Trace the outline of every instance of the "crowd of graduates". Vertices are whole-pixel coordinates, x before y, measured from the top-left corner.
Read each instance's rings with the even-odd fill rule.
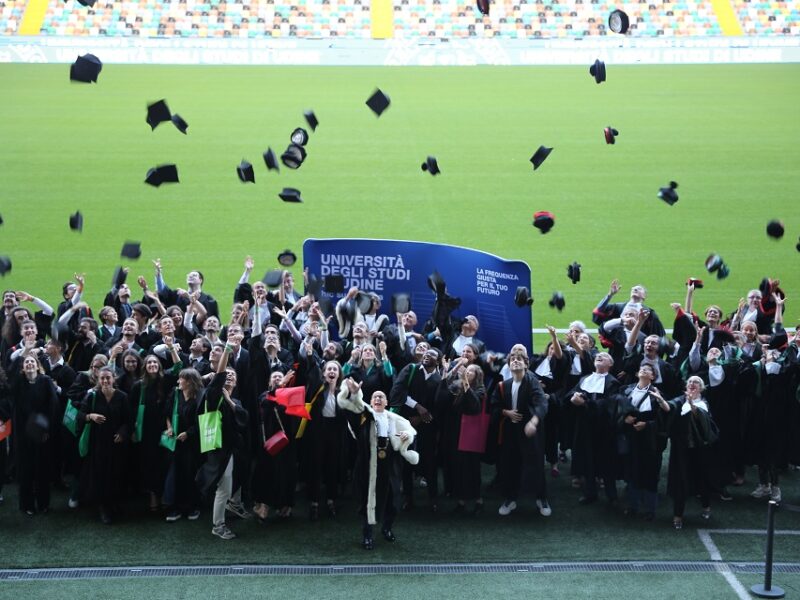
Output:
[[[557,476],[570,477],[581,505],[597,502],[601,494],[627,515],[655,520],[663,459],[668,459],[666,491],[672,502],[672,527],[682,529],[687,500],[699,498],[700,518],[709,520],[713,503],[731,500],[729,486],[743,485],[747,467],[756,467],[758,483],[750,495],[781,502],[780,477],[790,466],[800,464],[800,334],[788,334],[783,325],[784,294],[777,281],[766,279],[730,312],[712,304],[699,313],[693,310],[697,281],[688,280],[685,302],[672,304],[672,335],[668,337],[658,314],[644,303],[648,292],[637,284],[623,302],[612,302],[621,289],[616,280],[591,314],[598,332],[595,338],[582,321],[573,321],[562,339],[551,326],[544,353],[528,355],[526,331],[513,348],[485,348],[475,315],[457,315],[457,306],[436,281],[430,285],[437,301],[432,315],[423,323],[412,310],[386,315],[379,295],[351,289],[335,304],[296,290],[291,272],[282,272],[274,287],[250,279],[254,261],[248,257],[234,292],[230,317],[222,318],[215,299],[204,291],[202,272],[189,272],[185,288],[170,289],[156,260],[154,290],[140,275],[141,301],[134,302],[127,269],[119,269],[101,308],[87,306],[82,275],[63,285],[63,300],[56,308],[22,291],[3,293],[0,388],[0,484],[16,481],[21,512],[31,517],[51,510],[51,488],[68,490],[68,507],[94,506],[104,524],[116,521],[125,505],[140,501],[167,521],[194,520],[210,507],[213,534],[225,540],[236,537],[226,523],[226,512],[261,521],[291,518],[301,489],[310,520],[337,517],[341,493],[351,489],[363,519],[363,547],[373,548],[373,525],[379,524],[385,540],[394,541],[393,524],[398,511],[415,509],[414,487],[425,486],[426,509],[438,513],[444,497],[449,511],[479,515],[484,511],[483,490],[491,484],[503,497],[497,513],[507,518],[528,493],[542,516],[551,516],[547,481]]]

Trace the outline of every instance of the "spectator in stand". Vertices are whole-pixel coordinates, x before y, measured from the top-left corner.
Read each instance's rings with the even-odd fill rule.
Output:
[[[604,297],[594,310],[592,319],[597,325],[601,325],[607,320],[621,317],[625,309],[635,309],[637,312],[644,308],[649,311],[649,316],[642,329],[645,335],[655,334],[661,337],[665,337],[665,331],[658,316],[655,311],[644,305],[644,301],[647,297],[647,291],[645,287],[637,284],[631,287],[630,298],[627,302],[611,303],[611,299],[620,291],[620,285],[618,279],[613,279],[608,294]]]

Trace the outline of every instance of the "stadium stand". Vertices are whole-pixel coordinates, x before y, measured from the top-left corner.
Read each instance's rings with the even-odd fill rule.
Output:
[[[42,36],[120,36],[204,38],[322,38],[343,37],[368,40],[371,36],[370,0],[292,0],[292,4],[270,0],[249,3],[212,0],[134,0],[98,1],[94,7],[85,7],[74,1],[50,0],[40,30]],[[490,16],[483,16],[471,1],[459,0],[393,0],[393,34],[396,39],[449,38],[557,39],[607,35],[607,26],[604,16],[619,5],[603,0],[501,0],[492,3]],[[630,35],[641,37],[718,36],[725,34],[711,0],[641,1],[624,7],[631,17]],[[745,1],[737,0],[731,3],[745,35],[767,36],[800,34],[800,10],[797,3],[772,0]],[[16,35],[27,4],[26,0],[1,0],[0,5],[0,29],[7,35]]]

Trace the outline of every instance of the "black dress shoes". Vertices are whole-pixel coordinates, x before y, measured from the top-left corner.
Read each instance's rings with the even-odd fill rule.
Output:
[[[383,529],[382,530],[382,534],[386,541],[391,542],[397,541],[396,540],[396,538],[391,529],[385,528]]]

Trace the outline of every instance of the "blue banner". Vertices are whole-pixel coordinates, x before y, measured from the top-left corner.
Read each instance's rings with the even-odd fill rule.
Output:
[[[395,316],[390,314],[392,293],[408,293],[411,297],[411,308],[418,316],[417,332],[431,315],[436,297],[427,284],[428,276],[436,270],[447,283],[447,294],[461,299],[461,306],[452,315],[460,318],[472,314],[478,318],[480,325],[477,337],[483,340],[489,350],[506,353],[515,343],[522,343],[531,351],[532,312],[529,306],[519,307],[513,302],[517,286],[531,287],[531,268],[520,260],[506,260],[481,251],[454,246],[421,242],[367,239],[307,239],[303,246],[303,262],[309,273],[321,278],[331,275],[343,275],[345,282],[344,294],[323,294],[336,302],[353,286],[365,292],[375,292],[382,298],[381,312],[388,314],[394,324]]]

